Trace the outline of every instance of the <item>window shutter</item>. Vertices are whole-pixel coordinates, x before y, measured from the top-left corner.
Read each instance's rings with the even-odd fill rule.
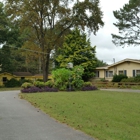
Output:
[[[133,70],[133,77],[135,77],[135,70]]]
[[[127,70],[124,70],[124,75],[127,76]]]
[[[106,77],[108,77],[108,71],[106,71]]]
[[[98,77],[100,77],[100,74],[98,70]]]

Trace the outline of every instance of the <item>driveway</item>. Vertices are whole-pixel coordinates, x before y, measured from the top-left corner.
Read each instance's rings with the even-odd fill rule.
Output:
[[[80,131],[74,129],[58,122],[54,119],[50,117],[38,109],[34,107],[29,103],[25,100],[19,99],[18,95],[19,91],[4,91],[0,92],[0,140],[92,140],[94,139]]]
[[[134,93],[140,93],[140,90],[127,89],[101,89],[99,90],[112,91],[125,92],[134,92],[132,93],[136,92]]]

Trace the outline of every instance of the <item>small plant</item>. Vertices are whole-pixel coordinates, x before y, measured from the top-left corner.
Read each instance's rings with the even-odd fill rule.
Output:
[[[39,87],[45,87],[45,83],[44,82],[36,81],[34,82],[34,86],[41,88]]]
[[[54,82],[51,80],[47,80],[49,81],[45,82],[45,86],[52,87],[54,86]]]
[[[43,92],[56,92],[59,90],[55,88],[45,87],[40,88],[38,87],[28,87],[30,88],[25,88],[20,91],[23,93],[30,93]]]
[[[92,86],[92,83],[90,82],[85,82],[84,81],[83,86]]]
[[[25,89],[25,88],[29,88],[33,86],[33,84],[26,82],[22,84],[21,87]]]
[[[88,91],[97,90],[97,87],[95,86],[84,86],[83,88],[82,86],[82,91]]]

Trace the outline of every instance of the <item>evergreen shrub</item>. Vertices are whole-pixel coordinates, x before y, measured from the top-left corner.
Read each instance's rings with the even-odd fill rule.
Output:
[[[119,75],[114,75],[112,81],[113,82],[121,82],[122,79],[126,79],[129,78],[125,75],[121,74]]]

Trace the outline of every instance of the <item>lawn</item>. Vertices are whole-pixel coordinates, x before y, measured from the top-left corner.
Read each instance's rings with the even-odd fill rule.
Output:
[[[25,99],[32,103],[35,106],[39,108],[48,114],[52,117],[60,121],[61,122],[73,127],[73,128],[81,130],[86,133],[97,139],[102,140],[140,140],[140,93],[131,93],[106,91],[102,91],[98,90],[99,91],[95,91],[81,92],[83,91],[75,92],[62,92],[44,93],[20,94],[21,98]]]
[[[2,87],[1,86],[0,91],[6,91],[17,90],[21,90],[21,87],[16,87],[10,88]]]

